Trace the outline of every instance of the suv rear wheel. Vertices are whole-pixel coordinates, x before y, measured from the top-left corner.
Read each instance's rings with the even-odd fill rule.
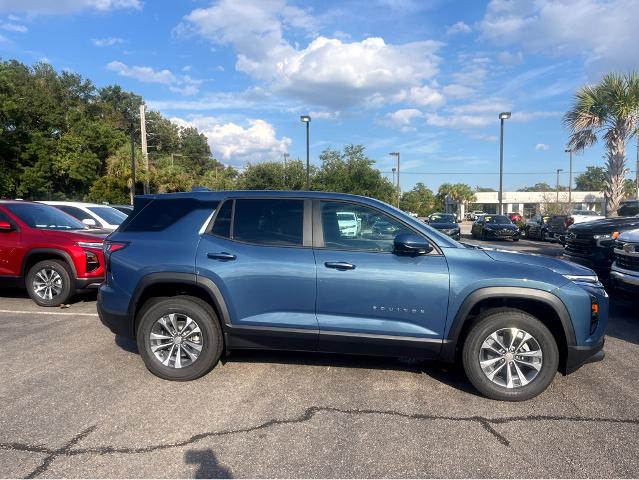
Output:
[[[206,374],[216,365],[222,353],[223,339],[220,325],[213,309],[205,302],[195,297],[185,296],[150,299],[142,310],[137,331],[137,342],[140,353],[148,370],[157,376],[166,380],[181,381],[193,380]]]
[[[29,295],[35,303],[41,306],[49,307],[58,306],[67,302],[71,299],[75,292],[72,286],[72,278],[67,266],[62,260],[51,259],[38,262],[30,268],[26,278],[26,287]]]
[[[552,381],[557,371],[559,358],[558,348],[551,332],[535,317],[520,310],[504,308],[487,311],[479,317],[468,334],[463,349],[463,365],[469,380],[480,392],[492,399],[511,401],[522,401],[535,397],[545,390]]]

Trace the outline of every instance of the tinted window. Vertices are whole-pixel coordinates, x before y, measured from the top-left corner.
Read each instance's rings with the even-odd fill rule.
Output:
[[[232,211],[233,201],[229,200],[224,203],[219,210],[216,217],[215,222],[211,231],[212,234],[227,238],[231,237],[230,236],[230,231]]]
[[[303,246],[303,222],[304,202],[300,200],[278,199],[236,199],[233,226],[233,239],[256,244],[269,245]]]
[[[321,202],[321,214],[325,248],[381,252],[393,252],[394,237],[402,233],[414,233],[400,222],[389,216],[371,208],[355,204],[340,202],[328,202]]]
[[[7,204],[6,208],[23,222],[32,228],[44,229],[67,230],[73,230],[86,229],[86,226],[76,219],[61,211],[49,205],[28,203],[20,204]]]
[[[501,215],[498,215],[494,216],[485,216],[484,219],[485,223],[490,224],[510,224],[512,223],[508,217],[506,216]]]
[[[72,216],[79,220],[92,219],[91,215],[79,208],[71,206],[59,205],[55,205],[55,207]]]
[[[171,226],[195,210],[206,210],[211,211],[216,207],[218,202],[204,201],[191,198],[168,198],[166,199],[154,199],[149,202],[137,213],[129,217],[128,221],[121,224],[118,230],[131,232],[142,231],[161,231]]]
[[[112,207],[105,206],[103,207],[87,207],[87,209],[94,213],[111,225],[120,225],[126,218],[128,216]]]
[[[429,220],[435,223],[439,222],[440,223],[456,223],[456,216],[452,214],[432,214],[429,216]]]

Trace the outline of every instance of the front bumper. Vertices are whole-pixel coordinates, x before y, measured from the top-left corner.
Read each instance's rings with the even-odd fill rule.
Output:
[[[614,263],[610,272],[611,285],[615,288],[633,293],[639,293],[639,272],[635,272],[619,268]]]
[[[585,364],[597,362],[603,360],[605,356],[603,349],[605,341],[603,338],[601,342],[593,346],[568,346],[565,369],[565,374],[569,374],[575,371]]]
[[[104,277],[94,277],[90,278],[75,278],[75,286],[76,290],[89,290],[98,289],[100,285],[104,282]]]
[[[486,237],[496,239],[518,239],[520,235],[519,230],[506,233],[498,231],[490,230],[486,229],[484,230]]]

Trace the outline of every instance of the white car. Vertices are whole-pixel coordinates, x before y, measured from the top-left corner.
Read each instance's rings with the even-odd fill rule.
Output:
[[[566,226],[567,226],[579,223],[587,222],[595,220],[603,219],[606,217],[594,211],[588,210],[574,210],[568,217],[566,221]]]
[[[341,235],[347,237],[356,237],[361,230],[361,220],[352,212],[337,212],[337,217],[339,229]]]
[[[55,207],[76,218],[89,227],[113,231],[127,218],[127,215],[111,206],[89,203],[66,201],[41,201],[40,203],[48,204]]]

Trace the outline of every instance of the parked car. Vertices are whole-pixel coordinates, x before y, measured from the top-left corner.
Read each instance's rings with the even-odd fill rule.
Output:
[[[634,294],[639,294],[639,229],[622,232],[616,240],[614,251],[615,256],[615,260],[611,268],[610,276],[613,287],[628,291]]]
[[[472,221],[478,220],[477,219],[478,217],[485,214],[486,213],[480,210],[477,210],[472,212],[471,211],[469,219]]]
[[[460,240],[460,227],[454,214],[442,213],[433,213],[426,219],[426,223],[431,227],[436,229],[456,240]]]
[[[602,359],[609,298],[592,270],[554,258],[478,248],[460,243],[383,202],[359,196],[318,192],[249,192],[234,191],[147,195],[136,198],[132,217],[105,241],[107,276],[99,291],[98,310],[101,321],[117,334],[134,339],[147,369],[167,380],[192,380],[208,373],[222,356],[241,348],[284,349],[434,358],[452,362],[458,358],[475,388],[492,399],[526,400],[544,391],[559,370],[567,374],[587,362]],[[362,218],[377,218],[376,224],[391,224],[395,237],[345,236],[340,232],[337,214],[347,210]]]
[[[509,239],[513,241],[519,241],[519,228],[511,222],[509,218],[505,215],[489,215],[485,214],[478,217],[471,227],[471,234],[473,238],[479,238],[483,240],[496,239]]]
[[[81,221],[88,227],[112,231],[116,229],[128,217],[124,213],[110,206],[97,204],[78,202],[56,201],[43,201],[39,203],[50,205],[59,209]]]
[[[372,233],[374,237],[383,238],[394,238],[398,231],[397,225],[388,221],[386,218],[381,217],[377,218],[372,226]]]
[[[133,206],[131,205],[109,205],[109,206],[118,210],[128,216],[133,210]]]
[[[616,239],[622,232],[639,228],[639,217],[614,217],[606,219],[572,225],[567,229],[564,256],[569,260],[589,267],[596,271],[606,279],[609,275],[610,268],[614,260],[614,248]]]
[[[34,302],[41,306],[56,306],[66,303],[79,291],[96,288],[104,279],[103,239],[107,234],[88,230],[84,224],[67,214],[51,206],[23,201],[0,201],[0,285],[25,288]]]
[[[621,202],[620,206],[618,210],[618,216],[632,216],[639,215],[639,200],[630,200]]]
[[[512,223],[516,224],[517,222],[522,221],[523,218],[521,214],[516,212],[512,212],[507,214],[508,218],[510,219]]]
[[[527,221],[524,227],[524,234],[527,239],[533,239],[546,240],[547,236],[547,230],[548,226],[546,220],[547,217],[542,216],[541,214],[537,214],[531,218]]]
[[[590,221],[603,219],[606,217],[594,211],[588,210],[575,210],[567,217],[566,222],[566,229],[571,225]]]
[[[337,216],[339,228],[342,235],[353,237],[357,236],[361,229],[361,220],[358,222],[356,215],[352,212],[338,212]]]

